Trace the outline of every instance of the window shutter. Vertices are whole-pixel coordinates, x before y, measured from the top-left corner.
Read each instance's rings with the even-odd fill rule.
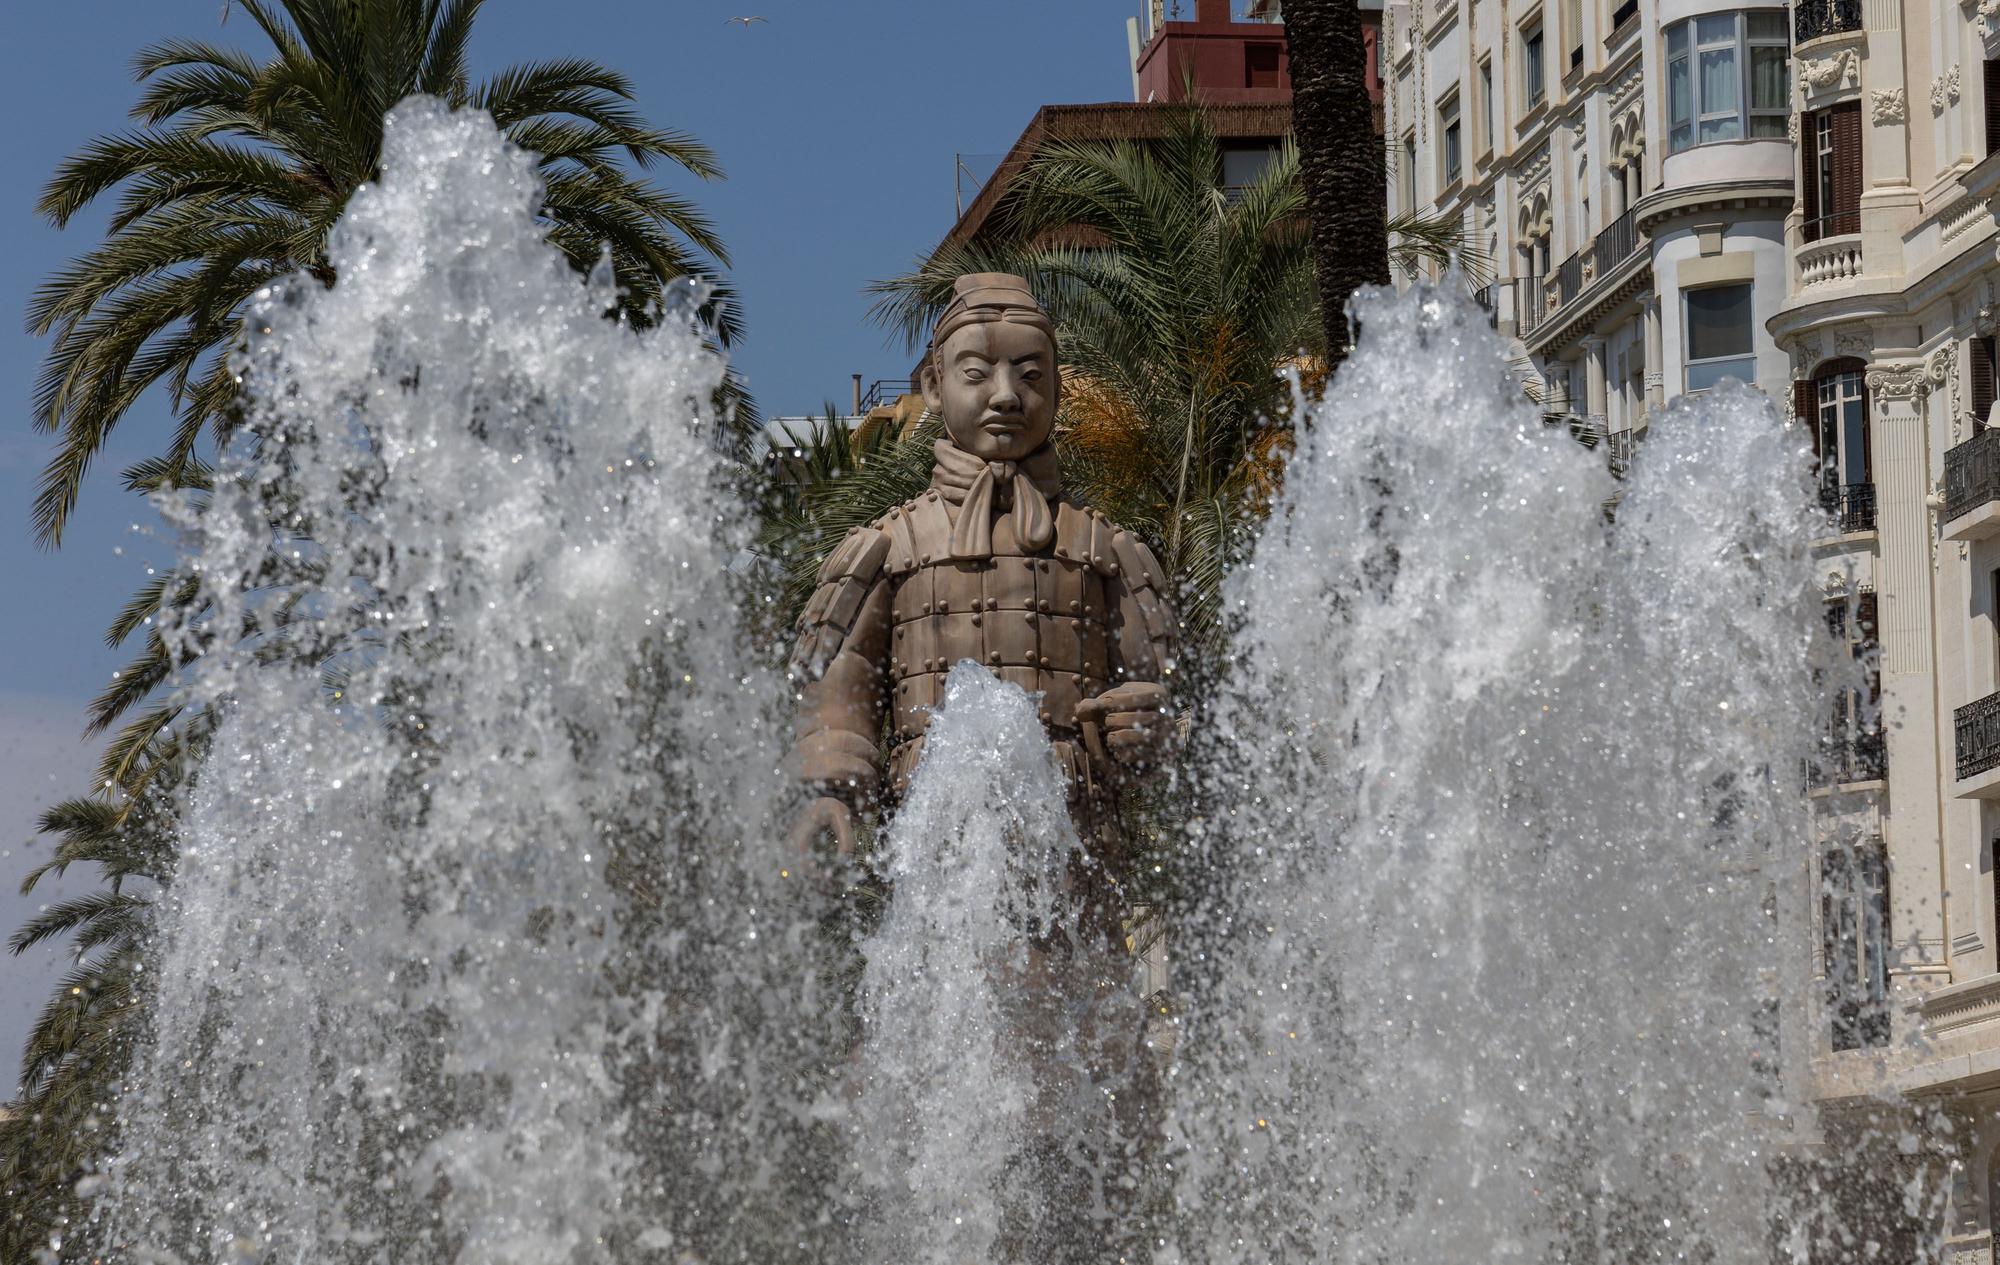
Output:
[[[1841,218],[1828,226],[1829,234],[1859,232],[1858,205],[1862,190],[1862,135],[1860,102],[1854,101],[1832,107],[1834,160],[1833,182],[1834,206],[1824,212]]]
[[[1970,367],[1970,393],[1974,433],[1982,430],[1995,398],[1995,340],[1993,336],[1972,338],[1969,345]]]
[[[1822,213],[1818,203],[1819,195],[1817,139],[1817,123],[1819,111],[1804,115],[1799,153],[1800,188],[1804,222],[1810,235],[1807,240],[1814,240],[1819,233],[1818,221]]]
[[[1857,642],[1863,649],[1876,644],[1878,624],[1878,597],[1874,589],[1864,589],[1856,595]]]
[[[2000,151],[2000,58],[1984,62],[1985,116],[1986,147],[1988,155]]]
[[[1798,422],[1806,428],[1810,435],[1816,461],[1823,458],[1820,431],[1817,419],[1816,384],[1809,379],[1794,382],[1794,407]]]

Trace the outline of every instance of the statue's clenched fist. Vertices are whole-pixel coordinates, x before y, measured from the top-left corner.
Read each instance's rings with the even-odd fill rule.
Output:
[[[1168,745],[1175,729],[1175,719],[1170,710],[1167,688],[1156,682],[1132,681],[1113,687],[1094,698],[1082,700],[1075,709],[1079,724],[1098,727],[1109,756],[1125,767],[1141,767],[1156,761]]]

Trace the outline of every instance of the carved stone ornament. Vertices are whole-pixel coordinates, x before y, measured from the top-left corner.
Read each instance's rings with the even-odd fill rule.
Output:
[[[1873,123],[1877,126],[1899,125],[1906,121],[1907,110],[1906,95],[1903,88],[1871,92],[1871,98]]]
[[[1941,115],[1949,106],[1957,104],[1961,97],[1960,65],[1954,64],[1932,81],[1930,89],[1931,110],[1934,115]]]
[[[1847,579],[1843,572],[1836,570],[1829,572],[1821,584],[1822,592],[1829,598],[1837,598],[1845,595],[1847,588]]]
[[[1799,85],[1801,104],[1808,104],[1816,98],[1845,88],[1856,87],[1859,83],[1859,57],[1853,48],[1845,48],[1823,57],[1799,60]],[[1981,0],[1999,5],[2000,0]]]
[[[2000,31],[2000,0],[1979,0],[1977,11],[1976,24],[1982,39],[1990,39],[1996,31]]]
[[[1872,341],[1864,332],[1843,332],[1835,336],[1833,349],[1836,356],[1843,357],[1866,358],[1872,350]]]
[[[1948,344],[1935,350],[1928,361],[1927,370],[1932,386],[1945,388],[1947,406],[1952,418],[1952,440],[1954,444],[1963,438],[1964,419],[1959,401],[1958,380],[1958,363],[1955,344]]]
[[[1929,392],[1929,383],[1924,364],[1919,363],[1882,364],[1870,370],[1866,377],[1867,386],[1880,411],[1887,413],[1892,402],[1901,400],[1920,401]]]
[[[1790,143],[1796,148],[1800,142],[1801,126],[1799,113],[1795,111],[1788,115],[1787,124],[1787,132]]]
[[[1993,333],[1995,328],[1995,308],[1989,303],[1979,306],[1975,318],[1975,330],[1981,337]]]

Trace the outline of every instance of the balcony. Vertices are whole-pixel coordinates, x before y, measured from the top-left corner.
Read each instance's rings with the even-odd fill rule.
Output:
[[[1795,31],[1795,43],[1802,44],[1815,38],[1862,30],[1862,0],[1798,0],[1794,7]]]
[[[2000,530],[2000,430],[1983,430],[1967,441],[1947,450],[1944,463],[1944,483],[1943,534],[1947,539],[1968,540],[1981,538]]]
[[[2000,775],[1983,777],[2000,768],[2000,692],[1954,710],[1955,776],[1960,783],[1978,778],[1978,785],[1969,789],[1961,788],[1959,795],[1982,798],[2000,797]]]
[[[1876,524],[1876,494],[1872,483],[1852,483],[1848,484],[1823,486],[1820,491],[1821,506],[1834,516],[1836,528],[1842,534],[1875,530]]]
[[[1644,239],[1637,233],[1635,213],[1628,210],[1544,278],[1537,278],[1534,293],[1521,292],[1523,314],[1516,331],[1524,337],[1533,328],[1550,323],[1550,318],[1577,301],[1639,251]]]
[[[1592,266],[1592,280],[1607,275],[1614,268],[1635,253],[1639,242],[1634,213],[1628,210],[1594,239],[1590,251]]]

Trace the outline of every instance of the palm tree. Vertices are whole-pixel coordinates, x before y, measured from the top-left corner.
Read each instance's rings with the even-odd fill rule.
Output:
[[[1366,84],[1366,53],[1356,0],[1285,0],[1284,13],[1290,56],[1295,131],[1303,154],[1301,163],[1312,235],[1314,266],[1322,297],[1322,319],[1331,363],[1343,360],[1352,341],[1345,310],[1348,299],[1360,286],[1390,283],[1387,241],[1385,160]]]
[[[114,1143],[116,1120],[113,1104],[138,1036],[148,976],[141,969],[146,941],[152,931],[153,894],[171,877],[175,854],[171,839],[171,800],[158,792],[136,798],[96,796],[69,800],[43,813],[39,826],[58,840],[53,855],[25,878],[23,892],[75,865],[95,865],[105,889],[51,906],[14,933],[8,947],[17,954],[51,939],[69,936],[76,961],[36,1020],[23,1053],[19,1095],[0,1127],[0,1261],[41,1259],[52,1236],[73,1241],[89,1204],[79,1183]],[[151,757],[178,760],[157,745]]]
[[[651,183],[641,173],[661,162],[708,180],[720,175],[713,153],[684,132],[652,127],[634,107],[628,78],[589,60],[563,59],[512,67],[476,85],[468,78],[467,43],[483,0],[242,0],[241,6],[272,47],[264,58],[209,43],[173,39],[142,50],[133,66],[144,88],[133,110],[139,129],[94,140],[63,163],[43,193],[38,209],[59,227],[108,194],[119,192],[106,239],[43,283],[30,305],[30,329],[55,337],[33,397],[37,427],[60,436],[34,503],[34,529],[44,544],[58,545],[89,465],[133,403],[156,383],[168,390],[176,425],[151,475],[170,480],[186,468],[203,436],[226,424],[236,388],[225,360],[250,295],[277,278],[303,271],[329,286],[337,281],[326,255],[326,237],[356,188],[376,177],[386,111],[416,92],[489,112],[511,141],[540,155],[550,239],[580,268],[594,264],[608,243],[626,317],[641,323],[672,280],[726,266],[728,255],[707,218],[689,200]],[[741,332],[725,291],[717,291],[707,310],[717,337],[726,343]]]

